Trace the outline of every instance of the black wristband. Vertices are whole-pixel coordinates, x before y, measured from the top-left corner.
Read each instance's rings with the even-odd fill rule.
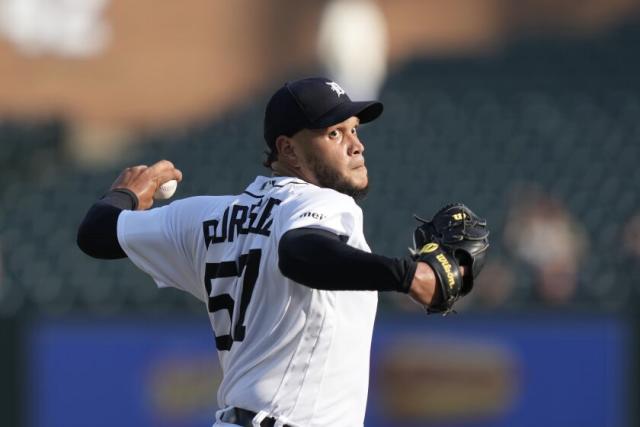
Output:
[[[139,204],[139,200],[135,193],[130,190],[126,188],[117,188],[112,190],[111,190],[104,195],[101,200],[111,205],[119,208],[125,210],[136,210]]]
[[[415,261],[409,257],[402,258],[398,261],[405,267],[403,269],[405,273],[402,281],[398,283],[396,291],[407,294],[409,293],[418,265],[416,261]]]

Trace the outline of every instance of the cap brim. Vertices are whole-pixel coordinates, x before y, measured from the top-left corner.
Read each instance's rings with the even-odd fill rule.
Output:
[[[319,129],[328,127],[344,121],[353,116],[360,118],[360,123],[365,123],[373,121],[381,115],[383,111],[383,104],[378,101],[360,101],[354,102],[350,100],[339,105],[321,117],[313,123],[311,129]]]

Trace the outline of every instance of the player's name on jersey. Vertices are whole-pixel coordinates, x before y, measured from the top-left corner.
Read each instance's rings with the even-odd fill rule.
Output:
[[[269,236],[271,232],[271,226],[273,222],[272,215],[273,207],[280,204],[281,200],[273,198],[269,198],[266,202],[262,200],[252,205],[233,204],[226,208],[221,218],[212,219],[203,222],[204,241],[207,248],[212,244],[227,242],[232,242],[236,236],[246,234],[256,234]]]

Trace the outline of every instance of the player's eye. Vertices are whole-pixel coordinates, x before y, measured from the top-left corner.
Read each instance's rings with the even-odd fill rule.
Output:
[[[358,126],[357,126],[353,128],[352,127],[351,132],[353,134],[357,134],[357,132]]]
[[[330,131],[328,135],[331,139],[337,139],[340,135],[340,134],[339,130],[335,129],[331,131]]]

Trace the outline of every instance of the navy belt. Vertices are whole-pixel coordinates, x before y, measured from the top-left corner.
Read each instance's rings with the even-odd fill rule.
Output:
[[[221,421],[228,423],[235,424],[244,427],[251,427],[253,426],[252,422],[257,413],[252,411],[234,407],[224,412],[221,417]],[[275,424],[275,418],[269,417],[262,420],[259,427],[273,427]],[[291,427],[286,425],[283,427]]]

